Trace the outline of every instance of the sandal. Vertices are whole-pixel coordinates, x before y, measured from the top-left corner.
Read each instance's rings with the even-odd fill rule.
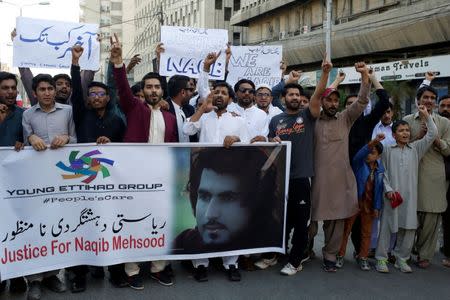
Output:
[[[442,265],[448,268],[450,268],[450,258],[444,258],[442,261]]]
[[[417,266],[422,269],[427,269],[431,264],[429,260],[425,259],[420,259],[422,260],[418,260],[416,263]]]
[[[333,273],[337,272],[336,262],[331,261],[324,259],[323,264],[323,270],[326,272]]]

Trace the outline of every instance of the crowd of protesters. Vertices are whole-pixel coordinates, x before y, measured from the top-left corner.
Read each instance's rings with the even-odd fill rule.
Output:
[[[124,142],[157,144],[178,142],[187,143],[216,143],[228,148],[236,143],[275,142],[290,141],[292,146],[286,218],[286,239],[291,245],[280,274],[293,275],[302,270],[304,263],[315,256],[312,249],[319,222],[323,222],[324,242],[322,250],[324,272],[334,272],[343,267],[348,238],[351,237],[355,251],[353,255],[363,272],[372,270],[369,258],[375,259],[375,271],[389,273],[389,263],[404,273],[412,272],[411,263],[426,270],[435,256],[441,225],[443,232],[443,265],[450,268],[450,213],[448,209],[447,181],[450,175],[450,96],[439,96],[431,84],[435,74],[428,72],[416,95],[417,112],[393,121],[393,104],[376,75],[364,62],[355,62],[355,68],[361,77],[359,94],[344,96],[337,88],[346,76],[341,72],[331,85],[327,86],[332,64],[324,55],[321,76],[313,93],[308,93],[299,83],[301,72],[293,70],[275,86],[256,85],[249,79],[241,79],[232,87],[224,81],[208,82],[208,72],[221,53],[210,53],[205,58],[198,81],[183,75],[171,76],[169,80],[155,72],[147,73],[138,84],[130,87],[126,76],[140,60],[137,56],[125,67],[120,42],[115,35],[112,39],[107,83],[93,81],[94,71],[80,71],[79,60],[83,53],[82,46],[73,46],[70,76],[41,74],[34,76],[28,68],[18,68],[32,106],[25,110],[16,105],[18,79],[12,73],[0,72],[0,146],[13,146],[18,152],[27,145],[38,151],[62,147],[67,144]],[[65,285],[57,275],[59,270],[9,280],[10,292],[28,292],[28,299],[40,299],[43,286],[58,293],[66,291]],[[257,257],[223,256],[221,263],[231,281],[241,281],[240,270],[264,269],[276,265],[282,255],[275,253],[265,253]],[[145,288],[139,263],[126,263],[108,267],[110,281],[116,287]],[[83,292],[86,288],[87,274],[100,278],[106,276],[102,267],[75,266],[67,269],[71,292]],[[174,273],[170,261],[153,261],[150,265],[151,277],[163,285],[172,285]],[[208,259],[198,259],[188,263],[196,281],[208,281]],[[379,100],[369,109],[371,90]],[[157,58],[164,50],[164,45],[159,44],[156,50]],[[228,61],[231,54],[229,46],[225,54]],[[340,110],[340,100],[345,98],[344,108]],[[6,282],[1,282],[1,291],[6,290]]]

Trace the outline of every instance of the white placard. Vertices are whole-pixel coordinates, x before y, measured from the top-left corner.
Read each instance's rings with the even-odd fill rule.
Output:
[[[280,63],[282,60],[282,46],[231,46],[232,55],[228,67],[229,72],[227,78],[227,82],[233,86],[238,81],[241,79],[249,79],[253,81],[255,85],[266,84],[272,87],[279,83],[281,76]]]
[[[165,51],[161,54],[159,71],[161,75],[168,76],[177,75],[185,75],[194,78],[198,78],[203,64],[203,60],[208,53],[221,51],[221,54],[215,64],[211,66],[209,77],[214,80],[223,80],[225,75],[225,51],[228,40],[228,34],[227,30],[219,29],[208,29],[172,26],[161,26],[161,41],[164,45]]]
[[[13,44],[13,67],[48,68],[69,69],[71,65],[71,47],[76,44],[80,45],[84,48],[84,52],[80,59],[80,68],[86,70],[98,70],[100,57],[100,45],[97,40],[98,24],[72,23],[57,21],[18,17],[16,21],[16,27],[17,35],[14,39]]]

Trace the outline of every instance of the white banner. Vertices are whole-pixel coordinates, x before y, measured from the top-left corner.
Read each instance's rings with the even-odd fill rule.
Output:
[[[185,75],[194,78],[198,78],[203,66],[203,60],[209,52],[222,52],[215,64],[211,66],[209,77],[213,80],[223,80],[225,75],[225,52],[228,39],[228,31],[221,29],[208,29],[172,26],[161,26],[161,41],[164,45],[165,51],[161,54],[160,63],[160,74],[165,76],[180,75]]]
[[[84,49],[84,53],[80,59],[80,68],[86,70],[98,70],[100,57],[100,45],[97,40],[98,24],[70,23],[66,22],[18,17],[16,21],[16,27],[17,35],[14,39],[13,44],[13,66],[18,67],[41,68],[52,68],[69,69],[71,65],[71,47],[76,44],[81,45]]]
[[[187,144],[162,145],[124,144],[98,145],[70,145],[57,150],[35,151],[28,147],[18,153],[9,148],[0,148],[0,198],[1,202],[0,221],[0,274],[2,280],[77,265],[112,265],[124,262],[169,259],[186,259],[267,252],[284,252],[284,214],[290,163],[290,142],[282,145],[266,144],[255,146],[239,146],[226,149],[222,147]],[[208,200],[217,194],[221,200],[226,194],[231,196],[225,202]],[[216,213],[212,218],[207,211]]]
[[[227,82],[232,86],[241,79],[249,79],[253,81],[255,85],[266,84],[272,87],[279,83],[281,79],[280,63],[282,60],[282,46],[231,46],[232,55],[228,67],[229,72],[227,78]]]
[[[450,77],[450,55],[444,55],[440,56],[436,56],[413,59],[409,59],[385,63],[373,64],[369,66],[375,70],[377,77],[381,81],[395,81],[419,79],[425,78],[425,73],[428,71],[432,71],[437,72],[437,77]],[[346,77],[342,84],[360,83],[360,74],[356,72],[354,66],[342,68],[342,70],[346,73]]]

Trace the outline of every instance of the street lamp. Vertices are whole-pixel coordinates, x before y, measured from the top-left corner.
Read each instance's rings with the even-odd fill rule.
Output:
[[[50,5],[50,1],[43,1],[27,4],[22,5],[15,3],[2,0],[0,0],[0,4],[1,3],[9,4],[16,7],[19,7],[20,11],[20,16],[22,16],[22,11],[23,7],[29,6],[40,5],[44,6],[46,5]]]

